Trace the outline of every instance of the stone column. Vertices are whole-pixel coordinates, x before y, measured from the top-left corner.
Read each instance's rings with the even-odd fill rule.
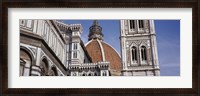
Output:
[[[36,60],[36,64],[34,65],[40,66],[41,56],[41,48],[37,48]]]
[[[39,66],[33,65],[31,68],[31,74],[29,75],[34,76],[41,76],[41,70]]]

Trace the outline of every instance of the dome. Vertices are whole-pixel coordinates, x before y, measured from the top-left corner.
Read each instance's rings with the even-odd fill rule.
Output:
[[[103,61],[107,61],[110,62],[110,71],[112,76],[117,76],[121,75],[122,66],[121,59],[119,55],[115,49],[108,44],[101,40],[95,39],[93,39],[89,41],[86,45],[86,50],[87,50],[89,54],[92,59],[93,64],[94,63]]]

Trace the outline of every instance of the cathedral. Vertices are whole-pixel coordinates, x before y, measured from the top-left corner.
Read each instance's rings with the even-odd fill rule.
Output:
[[[154,20],[119,20],[120,26],[120,37],[121,51],[121,55],[110,45],[104,41],[102,29],[100,25],[97,20],[94,20],[89,29],[88,41],[85,45],[80,37],[83,32],[82,24],[66,24],[57,20],[37,20],[21,19],[19,24],[20,28],[20,58],[19,75],[22,76],[159,76],[160,72],[158,59],[156,39],[156,35],[154,27]]]

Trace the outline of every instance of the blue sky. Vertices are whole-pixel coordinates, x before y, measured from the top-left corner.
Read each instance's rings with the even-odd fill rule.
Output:
[[[161,76],[180,76],[180,21],[178,20],[155,20],[154,22],[155,24],[155,28],[157,40],[158,54],[159,61],[160,67]],[[120,34],[120,21],[118,20],[98,20],[99,24],[102,28],[102,32],[104,35],[104,41],[106,42],[115,48],[118,52],[120,55],[120,42],[119,38]],[[62,22],[69,24],[82,24],[83,28],[82,39],[84,43],[87,43],[88,40],[89,28],[92,25],[93,21],[94,20],[67,20]]]

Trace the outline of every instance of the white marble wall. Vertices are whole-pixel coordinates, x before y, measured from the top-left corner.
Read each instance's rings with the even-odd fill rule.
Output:
[[[20,30],[25,30],[26,32],[30,32],[38,35],[42,37],[48,45],[54,52],[57,56],[62,62],[63,63],[64,63],[66,58],[64,58],[65,56],[65,44],[61,39],[60,35],[61,33],[57,31],[50,21],[48,20],[35,20],[21,19],[20,22]]]

